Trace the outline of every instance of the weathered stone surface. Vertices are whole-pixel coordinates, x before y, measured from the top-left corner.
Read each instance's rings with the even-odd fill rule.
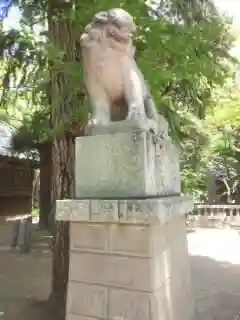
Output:
[[[144,125],[137,122],[125,121],[121,121],[121,123],[112,123],[107,126],[98,126],[94,128],[96,136],[81,137],[76,139],[76,196],[82,198],[93,197],[130,197],[180,194],[179,156],[176,148],[166,134],[162,133],[157,137],[148,131],[148,122]],[[163,132],[167,129],[163,127]]]
[[[135,225],[133,229],[132,225],[126,224],[115,224],[93,223],[70,223],[70,231],[71,235],[70,244],[70,250],[76,252],[88,252],[103,253],[148,258],[155,256],[155,254],[159,254],[166,248],[167,238],[165,230],[162,226]],[[180,244],[182,246],[182,240]]]
[[[122,288],[127,288],[142,291],[153,291],[155,284],[152,279],[151,264],[151,259],[128,256],[109,255],[93,253],[75,252],[70,252],[70,259],[69,280],[74,281],[99,285],[112,286]]]
[[[131,133],[120,133],[85,137],[76,139],[76,197],[112,197],[154,194],[155,190],[154,186],[147,186],[144,179],[146,163],[145,150],[147,132],[138,131]]]
[[[103,318],[107,318],[107,288],[102,286],[95,286],[95,285],[79,283],[70,281],[68,285],[68,295],[67,299],[68,301],[67,308],[67,312],[77,314],[88,316],[93,316]]]
[[[90,217],[90,201],[88,200],[83,200],[79,201],[74,199],[66,199],[64,200],[57,200],[56,203],[56,218],[57,220],[68,221],[88,221]]]
[[[112,223],[96,222],[71,222],[71,248],[70,255],[68,313],[67,320],[81,320],[88,316],[101,319],[108,319],[112,320],[122,318],[126,319],[177,320],[194,320],[194,303],[191,288],[191,282],[186,237],[185,219],[183,215],[170,215],[170,219],[163,225],[158,223],[146,225],[144,222],[135,224],[131,222],[123,224],[119,222]],[[74,247],[74,243],[79,244]]]
[[[109,318],[112,319],[140,320],[151,320],[151,311],[149,301],[149,296],[150,296],[147,292],[143,292],[117,289],[111,288],[109,291]]]
[[[144,257],[151,257],[151,246],[153,246],[152,241],[153,243],[152,234],[152,229],[147,226],[143,225],[139,225],[134,227],[133,229],[131,225],[124,225],[111,225],[109,228],[109,252],[113,254],[119,254],[139,256]]]
[[[155,219],[155,223],[145,224],[144,220],[133,224],[132,220],[121,223],[117,221],[113,223],[100,221],[94,223],[90,221],[71,222],[71,243],[68,298],[68,311],[67,320],[85,320],[89,316],[95,319],[108,319],[112,320],[117,318],[132,319],[137,319],[141,318],[155,320],[194,320],[194,305],[191,290],[191,282],[189,274],[189,265],[186,238],[185,220],[183,215],[179,215],[169,214],[170,219],[161,224]],[[174,205],[171,209],[165,204],[165,210],[174,212]],[[134,205],[130,201],[130,206]]]
[[[106,221],[106,219],[109,221],[117,221],[118,219],[118,201],[116,200],[100,200],[102,201],[96,200],[91,200],[90,203],[91,204],[90,209],[90,219],[94,221]]]
[[[81,251],[79,250],[86,251],[94,251],[103,252],[107,251],[108,247],[108,243],[109,233],[108,226],[103,224],[81,223],[70,223],[70,235],[71,233],[70,242],[70,250]]]
[[[119,200],[104,200],[100,199],[86,200],[77,199],[65,200],[57,200],[56,217],[57,220],[70,221],[82,221],[119,223],[139,223],[152,224],[159,223],[163,225],[168,221],[175,217],[183,215],[191,211],[193,207],[193,203],[191,198],[175,196],[173,197],[155,198]]]
[[[163,139],[156,145],[155,160],[155,174],[156,186],[159,193],[163,195],[167,195],[171,193],[180,193],[181,188],[180,179],[180,168],[179,164],[180,162],[179,158],[180,158],[179,152],[175,145],[174,146],[170,139]]]

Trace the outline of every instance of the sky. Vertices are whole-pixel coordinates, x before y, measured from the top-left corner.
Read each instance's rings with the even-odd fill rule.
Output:
[[[19,24],[20,16],[20,12],[18,8],[14,7],[12,7],[9,12],[8,17],[4,20],[3,25],[3,29],[5,29],[18,28]]]
[[[237,24],[240,24],[240,1],[238,0],[216,0],[214,1],[217,7],[224,12],[233,17],[233,22]]]
[[[233,22],[240,25],[240,0],[215,0],[216,5],[221,11],[225,12],[232,17],[233,17]],[[5,29],[13,28],[11,27],[17,28],[19,24],[20,14],[19,9],[15,7],[12,7],[10,11],[7,19],[5,19],[4,24],[4,29],[7,28]]]

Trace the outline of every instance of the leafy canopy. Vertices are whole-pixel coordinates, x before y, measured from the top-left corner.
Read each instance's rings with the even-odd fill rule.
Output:
[[[184,188],[190,190],[194,187],[198,195],[204,187],[205,164],[209,159],[209,155],[214,158],[215,138],[209,139],[214,135],[222,138],[223,126],[219,124],[226,117],[231,124],[231,117],[236,118],[236,114],[232,114],[228,111],[220,113],[220,103],[226,104],[225,100],[217,104],[216,97],[226,81],[232,75],[233,65],[237,62],[229,53],[235,39],[229,34],[230,25],[227,19],[219,15],[212,1],[208,0],[176,0],[156,2],[148,1],[122,1],[121,6],[133,15],[138,26],[138,31],[135,41],[137,49],[137,61],[144,74],[159,110],[167,119],[170,125],[170,132],[174,139],[180,143],[183,150],[182,161],[184,169],[183,174]],[[20,7],[23,13],[20,30],[11,30],[0,35],[2,88],[1,93],[2,111],[0,116],[6,118],[6,109],[10,122],[15,110],[19,105],[20,112],[17,117],[22,125],[19,131],[20,139],[19,145],[31,147],[36,143],[51,140],[53,136],[70,129],[72,124],[79,126],[86,122],[89,109],[88,101],[85,96],[78,40],[85,26],[96,12],[119,6],[119,1],[93,0],[90,6],[87,0],[73,2],[71,13],[62,12],[62,16],[53,16],[61,23],[65,21],[71,21],[71,33],[75,39],[74,61],[66,61],[64,51],[52,43],[48,36],[47,14],[49,1],[24,0],[16,2]],[[51,114],[51,79],[49,70],[53,68],[56,75],[66,73],[71,79],[72,91],[77,102],[77,109],[72,111],[68,122],[62,123],[61,128],[50,128],[49,121]],[[66,97],[59,96],[56,104],[66,103]],[[236,147],[236,140],[230,143]],[[11,114],[9,118],[9,109]]]

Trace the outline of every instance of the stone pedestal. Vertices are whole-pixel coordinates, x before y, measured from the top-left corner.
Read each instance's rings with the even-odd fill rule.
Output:
[[[95,136],[81,137],[76,139],[76,197],[86,198],[87,197],[100,197],[104,198],[115,197],[131,197],[175,195],[180,193],[179,153],[177,149],[172,142],[167,136],[167,125],[164,123],[162,135],[156,140],[156,136],[149,132],[150,123],[139,124],[133,121],[123,121],[106,126],[99,126],[93,130]]]
[[[193,298],[191,286],[186,238],[185,213],[191,210],[192,204],[190,200],[182,197],[171,197],[162,199],[128,200],[63,200],[57,202],[57,220],[70,221],[70,262],[66,320],[122,319],[127,320],[193,320],[194,315]]]
[[[123,121],[105,126],[94,128],[92,136],[76,139],[76,193],[77,199],[57,201],[56,219],[70,222],[70,261],[66,320],[170,320],[194,320],[193,297],[191,287],[189,264],[186,239],[185,214],[193,209],[190,200],[180,196],[180,181],[178,153],[167,134],[166,120],[161,127],[162,131],[158,137],[151,132],[148,123],[141,124],[130,121]]]

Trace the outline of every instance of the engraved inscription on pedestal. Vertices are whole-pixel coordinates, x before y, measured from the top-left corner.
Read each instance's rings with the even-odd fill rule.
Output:
[[[91,219],[94,221],[101,221],[101,220],[105,221],[109,220],[108,221],[114,220],[117,221],[118,219],[118,201],[116,200],[91,200]]]
[[[90,210],[90,202],[91,201],[82,199],[83,200],[79,200],[73,199],[75,200],[69,199],[67,199],[63,201],[60,200],[56,201],[56,207],[57,217],[55,217],[59,220],[66,221],[86,221],[90,219],[90,214],[89,216]]]

